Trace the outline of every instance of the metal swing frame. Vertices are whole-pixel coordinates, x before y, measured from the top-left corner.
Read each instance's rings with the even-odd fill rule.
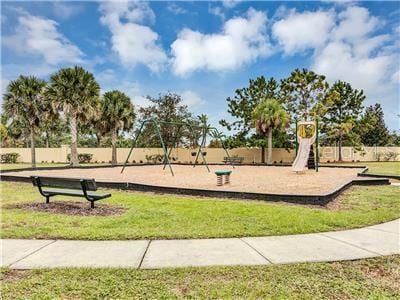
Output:
[[[170,160],[170,156],[178,138],[179,138],[179,134],[182,127],[186,127],[189,129],[193,136],[195,143],[198,148],[195,159],[193,167],[196,167],[200,154],[208,172],[210,172],[210,170],[207,162],[205,156],[202,151],[202,146],[208,134],[205,126],[200,126],[192,124],[185,122],[180,122],[160,121],[156,119],[149,119],[141,122],[139,129],[133,141],[133,144],[126,159],[121,172],[122,174],[129,161],[129,159],[133,152],[133,150],[136,146],[145,124],[153,124],[162,147],[164,155],[163,170],[164,170],[168,164],[172,177],[174,174]],[[168,150],[168,146],[165,142],[161,134],[160,124],[169,125],[169,126],[178,127],[176,134],[173,138],[173,142],[170,148]],[[220,142],[228,158],[230,158],[230,155],[221,138],[220,132],[214,127],[208,127],[209,130],[212,130],[217,133],[217,138]],[[198,129],[202,129],[202,141],[199,145],[198,140],[199,136],[195,135],[194,128]],[[230,159],[230,165],[234,168],[233,164]]]

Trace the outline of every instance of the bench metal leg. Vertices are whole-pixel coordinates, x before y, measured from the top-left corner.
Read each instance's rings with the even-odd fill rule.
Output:
[[[46,196],[46,203],[49,203],[50,197],[51,196]]]
[[[93,210],[94,206],[94,201],[91,201],[91,207]]]

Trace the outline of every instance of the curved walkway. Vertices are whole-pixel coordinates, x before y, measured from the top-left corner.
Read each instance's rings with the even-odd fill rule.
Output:
[[[378,225],[357,229],[341,231],[310,234],[283,236],[212,239],[170,240],[106,241],[39,240],[7,239],[1,240],[2,266],[18,269],[51,268],[64,267],[119,267],[148,269],[170,267],[204,266],[219,265],[261,265],[304,262],[329,261],[351,260],[385,255],[400,254],[400,219]]]

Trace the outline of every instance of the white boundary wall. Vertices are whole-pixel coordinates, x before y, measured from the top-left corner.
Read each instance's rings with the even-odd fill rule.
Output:
[[[365,147],[362,151],[358,151],[351,147],[343,147],[342,152],[343,160],[348,162],[357,161],[375,161],[379,160],[384,161],[386,153],[393,152],[398,154],[396,160],[400,162],[400,147]],[[36,148],[36,159],[38,163],[43,162],[67,162],[67,156],[70,152],[70,147],[65,145],[58,148]],[[235,155],[244,157],[244,163],[259,163],[261,160],[261,149],[257,148],[237,148],[229,150],[230,155]],[[88,153],[93,154],[92,162],[109,162],[111,159],[111,148],[78,148],[78,153]],[[141,162],[146,162],[146,155],[159,154],[163,154],[162,148],[135,148],[129,161]],[[333,162],[338,160],[339,152],[338,147],[319,147],[320,162]],[[293,162],[295,155],[294,150],[289,150],[278,148],[273,148],[273,161],[278,163],[283,162]],[[179,148],[173,150],[171,156],[175,158],[177,162],[187,163],[194,162],[194,157],[190,154],[197,150]],[[207,155],[206,158],[209,163],[220,163],[226,155],[222,148],[206,148]],[[30,162],[30,148],[0,148],[1,154],[14,152],[20,154],[18,162]],[[129,148],[118,148],[117,153],[118,163],[124,162],[129,152]]]

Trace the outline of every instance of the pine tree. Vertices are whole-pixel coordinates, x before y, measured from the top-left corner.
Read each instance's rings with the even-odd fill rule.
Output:
[[[363,108],[363,102],[365,99],[363,92],[352,88],[350,84],[342,81],[338,81],[333,84],[328,93],[329,100],[326,104],[325,109],[325,114],[322,120],[322,129],[321,131],[327,135],[326,139],[328,141],[337,143],[339,148],[339,161],[342,161],[342,146],[345,139],[349,140],[351,144],[356,143],[357,137],[352,129],[356,126],[361,112]]]
[[[390,135],[387,127],[384,120],[384,114],[381,106],[378,102],[377,104],[367,107],[363,116],[360,123],[360,134],[362,143],[367,146],[384,146],[388,144]]]

